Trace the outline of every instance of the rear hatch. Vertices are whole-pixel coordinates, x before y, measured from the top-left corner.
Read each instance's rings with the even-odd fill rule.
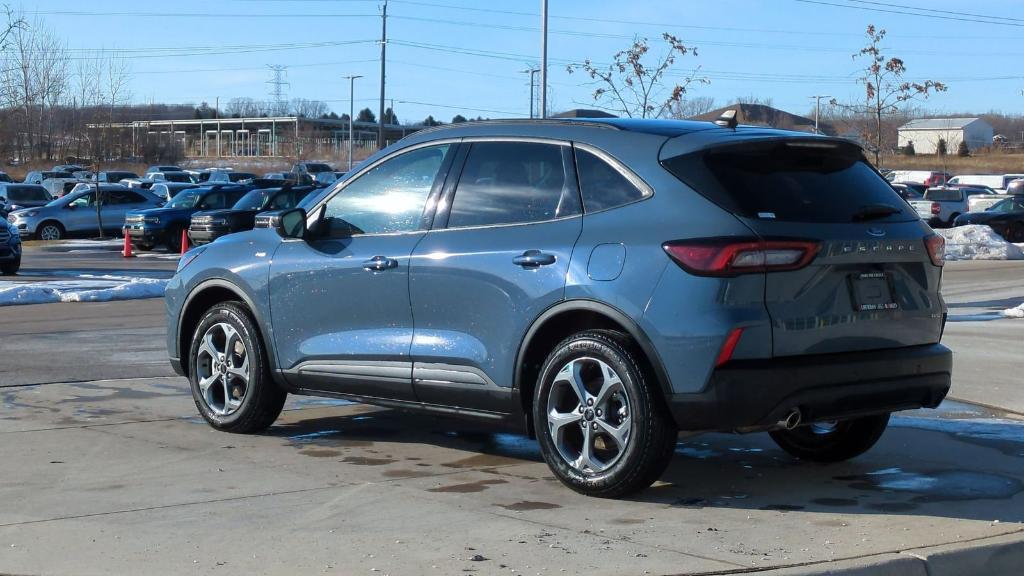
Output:
[[[859,147],[842,141],[817,138],[774,138],[721,145],[663,159],[664,166],[687,184],[741,220],[761,240],[808,240],[818,243],[818,252],[802,268],[765,271],[765,304],[772,323],[772,350],[775,357],[873,350],[936,343],[941,337],[945,307],[939,293],[942,268],[934,264],[925,239],[934,234],[876,171],[864,159]]]

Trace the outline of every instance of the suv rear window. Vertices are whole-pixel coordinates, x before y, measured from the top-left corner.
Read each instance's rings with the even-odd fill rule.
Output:
[[[802,222],[845,223],[855,221],[870,208],[881,205],[893,207],[892,215],[872,218],[879,221],[912,221],[919,218],[880,175],[871,168],[858,148],[851,144],[775,140],[769,142],[735,145],[674,157],[663,161],[665,168],[695,190],[720,206],[740,216],[755,219]]]
[[[942,201],[955,202],[959,202],[963,200],[963,192],[958,189],[931,189],[925,192],[924,199],[926,200],[942,202]]]

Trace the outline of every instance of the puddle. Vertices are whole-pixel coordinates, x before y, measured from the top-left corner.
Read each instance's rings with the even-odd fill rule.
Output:
[[[844,498],[824,497],[810,500],[811,503],[816,505],[830,507],[851,507],[859,505],[858,501],[854,499]]]
[[[759,510],[770,511],[788,512],[793,511],[800,511],[805,509],[804,506],[785,504],[772,504],[760,507]]]
[[[703,460],[716,457],[721,454],[713,449],[692,446],[685,443],[680,443],[675,450],[676,454],[692,458],[701,459]]]
[[[392,470],[387,470],[382,473],[382,476],[390,478],[416,478],[432,476],[432,472],[420,470],[400,469],[396,469]]]
[[[992,312],[990,313],[967,314],[961,315],[949,315],[947,319],[950,322],[983,322],[1005,319],[1009,318],[1000,312]]]
[[[1024,421],[996,418],[951,419],[941,418],[928,418],[912,416],[894,416],[890,422],[891,426],[943,432],[963,441],[996,449],[1010,456],[1024,456]]]
[[[508,466],[522,463],[521,460],[499,455],[485,454],[479,454],[458,460],[441,464],[442,466],[450,468],[480,468],[485,467]]]
[[[497,504],[495,505],[507,510],[516,511],[545,510],[561,508],[561,506],[556,504],[544,502],[532,501],[522,501],[507,505]]]
[[[333,449],[311,448],[304,448],[298,452],[303,455],[318,458],[323,458],[340,456],[341,452]]]
[[[921,503],[978,500],[985,499],[1009,499],[1021,492],[1024,487],[1019,479],[989,473],[960,470],[950,470],[922,473],[906,472],[897,467],[864,474],[834,477],[835,480],[849,482],[848,486],[852,489],[869,491],[913,494],[910,503]]]
[[[355,465],[368,466],[379,466],[393,463],[397,461],[393,459],[353,456],[343,458],[342,462],[343,462]]]
[[[429,489],[426,491],[438,493],[472,493],[484,491],[491,485],[505,484],[507,481],[499,479],[485,479],[478,481],[437,487]]]

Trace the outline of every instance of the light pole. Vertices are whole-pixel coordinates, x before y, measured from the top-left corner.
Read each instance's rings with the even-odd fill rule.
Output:
[[[547,80],[548,60],[547,51],[548,29],[548,0],[542,0],[542,8],[541,15],[542,21],[541,30],[542,40],[541,44],[540,93],[540,118],[547,118]]]
[[[540,71],[535,68],[530,68],[521,72],[525,74],[527,73],[530,74],[530,119],[534,119],[534,102],[535,98],[534,94],[535,78],[536,73]]]
[[[815,100],[816,100],[815,115],[815,134],[820,134],[819,126],[820,106],[820,102],[822,98],[827,98],[832,97],[827,95],[816,95],[808,97]]]
[[[348,171],[350,172],[353,167],[353,142],[354,132],[353,128],[354,116],[354,80],[363,76],[358,75],[351,75],[343,77],[350,80],[350,112],[348,126]]]

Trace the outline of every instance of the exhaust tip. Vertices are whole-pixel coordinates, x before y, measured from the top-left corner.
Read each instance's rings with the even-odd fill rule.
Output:
[[[783,420],[779,421],[778,426],[787,430],[792,430],[800,425],[802,418],[801,411],[797,408],[793,408]]]

